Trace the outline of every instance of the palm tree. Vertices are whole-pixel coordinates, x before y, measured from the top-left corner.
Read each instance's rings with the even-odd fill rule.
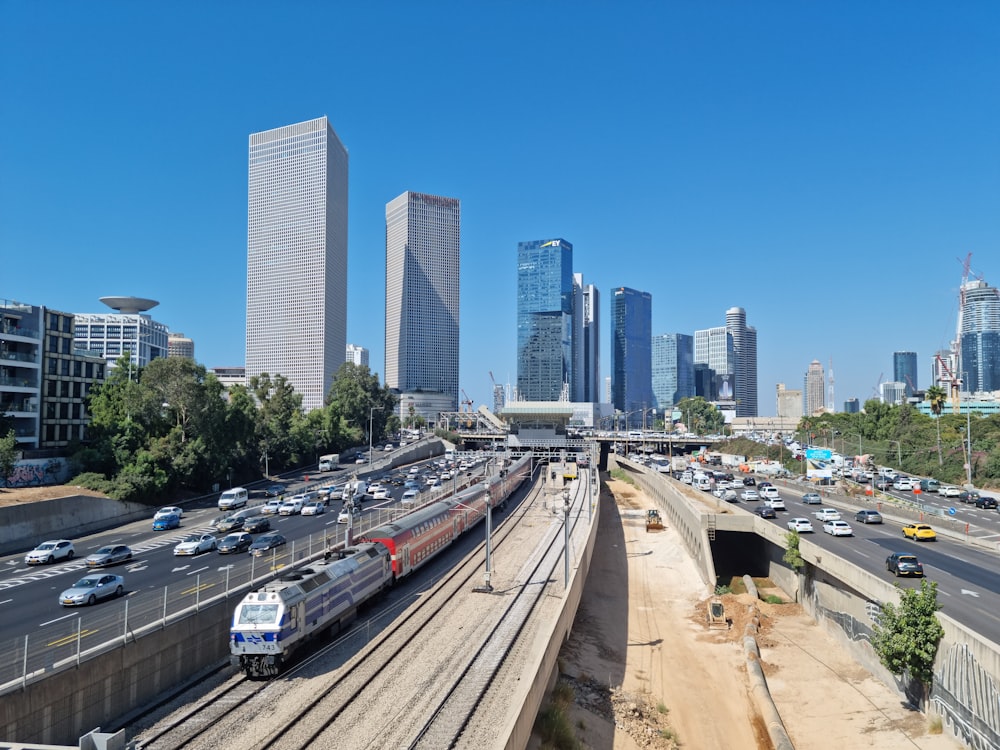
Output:
[[[939,466],[943,464],[941,448],[940,425],[940,416],[943,410],[947,394],[941,387],[934,385],[927,389],[925,396],[929,403],[931,411],[935,416],[935,420],[937,427],[937,447],[939,459]]]

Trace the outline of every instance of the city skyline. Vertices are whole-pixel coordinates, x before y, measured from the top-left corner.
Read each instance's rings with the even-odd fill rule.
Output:
[[[988,84],[1000,73],[997,55],[1000,8],[974,2],[959,9],[846,3],[834,7],[656,5],[620,7],[612,17],[594,7],[552,3],[523,14],[499,7],[476,8],[472,16],[496,32],[474,43],[457,17],[400,9],[387,24],[374,7],[317,8],[310,24],[179,3],[168,8],[17,4],[5,8],[0,79],[6,93],[4,131],[13,147],[2,156],[0,245],[19,265],[2,292],[8,297],[61,309],[98,312],[102,295],[129,294],[160,300],[157,317],[196,341],[198,359],[210,368],[246,363],[247,134],[327,115],[351,155],[347,338],[371,350],[372,369],[384,376],[384,300],[384,205],[405,189],[459,197],[463,203],[459,385],[477,404],[492,403],[492,381],[513,385],[516,375],[516,276],[508,255],[524,237],[571,237],[576,268],[603,294],[599,312],[607,320],[611,288],[646,288],[654,299],[652,332],[688,332],[716,324],[720,310],[742,306],[757,330],[759,413],[771,413],[775,382],[798,383],[810,361],[834,362],[837,403],[871,398],[895,351],[915,351],[921,384],[929,383],[931,358],[955,340],[963,259],[972,251],[971,276],[1000,282],[997,162],[1000,140],[991,125],[1000,107]],[[453,75],[450,91],[430,96],[424,86],[403,85],[390,98],[371,95],[413,61]],[[543,37],[571,32],[579,42],[565,59],[520,56],[506,40],[526,33]],[[248,40],[267,32],[276,64],[259,68]],[[609,327],[602,323],[600,379],[610,375]],[[53,101],[70,121],[74,138],[62,138],[53,125]],[[565,119],[526,115],[553,111],[553,91]],[[178,37],[190,40],[183,56],[176,53]],[[884,269],[906,281],[887,284]]]

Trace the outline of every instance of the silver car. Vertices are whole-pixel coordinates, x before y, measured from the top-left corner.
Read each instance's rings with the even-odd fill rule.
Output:
[[[95,573],[79,580],[70,588],[60,594],[59,601],[62,606],[74,606],[91,605],[101,599],[119,597],[124,593],[124,580],[122,576],[110,574],[99,574]]]
[[[217,539],[211,534],[204,533],[200,534],[193,534],[186,537],[176,546],[173,551],[174,555],[196,555],[201,553],[215,550],[217,546]]]
[[[132,559],[133,554],[131,549],[125,545],[109,545],[101,548],[85,558],[85,564],[89,567],[102,567],[119,563]]]

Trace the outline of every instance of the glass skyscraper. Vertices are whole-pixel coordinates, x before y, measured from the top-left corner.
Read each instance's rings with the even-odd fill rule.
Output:
[[[693,336],[685,334],[674,333],[657,335],[652,338],[651,359],[652,388],[657,408],[663,411],[669,410],[681,400],[695,396]]]
[[[735,383],[736,417],[749,417],[758,415],[757,382],[757,333],[754,327],[746,325],[746,311],[740,307],[732,307],[726,311],[726,327],[732,338]]]
[[[246,378],[263,374],[282,375],[302,397],[305,411],[321,407],[335,373],[344,361],[346,347],[347,283],[348,153],[325,117],[249,135]]]
[[[1000,390],[1000,292],[982,281],[978,280],[963,284],[960,328],[961,372],[955,375],[963,379],[962,390],[969,393]]]
[[[915,352],[908,352],[898,351],[893,353],[893,381],[905,384],[905,397],[908,398],[914,395],[914,391],[918,389],[917,381],[917,356]]]
[[[413,405],[414,411],[433,424],[440,411],[458,411],[459,343],[460,200],[408,191],[386,204],[385,383],[401,394],[401,409]]]
[[[522,242],[518,243],[517,275],[517,398],[528,401],[548,401],[569,400],[572,378],[573,349],[572,345],[573,307],[572,244],[562,239]]]
[[[630,425],[642,425],[642,410],[655,408],[656,401],[652,391],[651,356],[652,337],[651,332],[651,294],[624,287],[618,287],[612,291],[612,403],[617,410],[627,413],[626,422]]]
[[[574,291],[573,324],[573,370],[574,378],[571,390],[571,398],[574,402],[597,403],[601,400],[599,390],[600,363],[599,354],[600,345],[599,330],[600,319],[599,310],[599,292],[593,284],[585,285],[582,274],[576,273],[573,275]]]

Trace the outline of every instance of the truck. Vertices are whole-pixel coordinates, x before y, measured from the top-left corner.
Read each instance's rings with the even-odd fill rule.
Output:
[[[320,457],[318,465],[318,471],[323,472],[332,471],[339,463],[339,454],[328,454]]]

